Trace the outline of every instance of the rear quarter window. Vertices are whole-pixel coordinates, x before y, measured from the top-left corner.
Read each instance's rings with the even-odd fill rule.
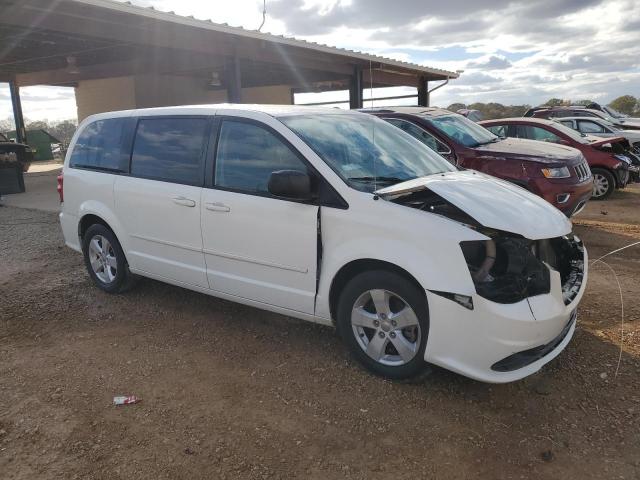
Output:
[[[127,158],[122,153],[122,139],[123,129],[126,119],[122,118],[97,120],[83,128],[75,144],[69,162],[70,167],[112,171],[127,171]]]

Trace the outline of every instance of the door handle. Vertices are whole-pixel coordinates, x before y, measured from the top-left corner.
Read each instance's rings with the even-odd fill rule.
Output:
[[[228,212],[230,211],[230,207],[222,203],[218,202],[209,202],[205,203],[205,205],[206,210],[221,212]]]
[[[172,198],[173,202],[179,205],[190,207],[195,207],[196,203],[195,200],[189,199],[185,197],[181,196],[175,196],[173,197]]]

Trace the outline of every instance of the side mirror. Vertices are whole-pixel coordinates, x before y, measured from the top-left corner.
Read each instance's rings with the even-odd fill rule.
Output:
[[[564,139],[561,139],[557,142],[562,145],[571,146],[571,143],[568,141]]]
[[[311,178],[307,173],[295,170],[281,170],[272,172],[268,181],[268,191],[273,195],[285,199],[303,201],[313,200],[315,197],[312,191],[311,182]]]

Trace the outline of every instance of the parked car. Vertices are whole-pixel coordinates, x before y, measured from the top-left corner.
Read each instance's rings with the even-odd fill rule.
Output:
[[[607,121],[602,119],[579,117],[563,117],[556,119],[556,121],[577,131],[583,136],[589,135],[604,138],[613,138],[622,137],[626,139],[628,143],[624,155],[628,157],[631,161],[631,165],[637,167],[638,171],[634,168],[630,169],[630,182],[636,183],[640,182],[640,131],[636,130],[622,130]]]
[[[495,134],[507,137],[529,139],[548,142],[570,146],[580,150],[586,159],[593,175],[593,199],[606,199],[616,188],[625,188],[630,179],[630,172],[638,172],[637,167],[631,165],[631,159],[625,154],[628,149],[628,142],[623,137],[609,138],[604,139],[590,136],[585,136],[558,122],[537,118],[510,118],[484,121],[479,123]]]
[[[589,109],[581,106],[576,107],[562,106],[556,107],[537,107],[529,109],[524,115],[526,117],[532,117],[549,119],[578,116],[582,117],[597,118],[603,119],[623,129],[634,130],[640,130],[640,121],[635,121],[631,119],[627,119],[615,118],[600,110]]]
[[[214,105],[136,110],[95,115],[84,120],[72,140],[59,181],[62,202],[60,220],[66,245],[83,254],[88,274],[98,288],[110,293],[125,291],[141,275],[211,295],[314,322],[336,326],[351,353],[371,371],[394,379],[419,374],[427,361],[488,383],[515,381],[536,371],[565,349],[575,329],[576,309],[586,287],[588,257],[582,242],[572,234],[572,223],[549,203],[509,183],[476,172],[461,171],[415,139],[382,120],[361,113],[299,107]]]
[[[30,146],[25,144],[14,142],[0,132],[0,162],[6,163],[11,162],[18,162],[21,166],[23,171],[26,172],[33,160],[33,152]]]
[[[615,119],[620,119],[628,121],[640,122],[640,118],[636,117],[632,117],[618,111],[611,107],[606,105],[602,105],[595,102],[592,102],[585,107],[593,110],[598,110],[603,112]]]
[[[532,141],[500,138],[462,116],[440,108],[410,107],[385,108],[381,109],[366,109],[362,110],[382,118],[415,137],[459,167],[476,170],[514,183],[543,198],[570,217],[582,209],[590,197],[593,189],[592,178],[583,155],[577,150],[559,145],[549,145]]]
[[[583,134],[605,138],[622,137],[626,138],[629,142],[631,147],[635,152],[640,153],[640,131],[636,130],[623,130],[604,119],[592,117],[559,117],[556,121],[573,129]]]

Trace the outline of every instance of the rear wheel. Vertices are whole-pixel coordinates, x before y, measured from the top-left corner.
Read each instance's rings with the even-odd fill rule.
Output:
[[[90,276],[96,285],[101,289],[109,293],[122,293],[132,287],[135,282],[136,278],[130,271],[123,251],[116,237],[110,229],[100,224],[94,224],[87,229],[83,238],[83,250],[85,265]]]
[[[593,191],[592,198],[596,200],[602,200],[611,195],[615,188],[616,184],[615,179],[612,173],[604,169],[596,168],[592,169],[593,179]]]
[[[348,282],[340,297],[337,312],[337,328],[343,340],[357,360],[369,370],[375,374],[394,379],[402,379],[416,376],[425,369],[424,355],[428,333],[428,312],[424,293],[410,281],[397,273],[379,270],[361,273]]]

